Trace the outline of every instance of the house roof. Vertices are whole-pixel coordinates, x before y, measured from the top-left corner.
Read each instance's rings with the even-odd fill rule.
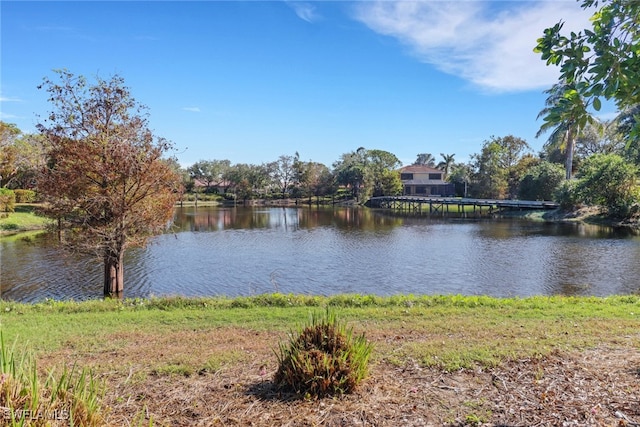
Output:
[[[443,173],[443,171],[442,170],[427,166],[428,165],[411,165],[401,168],[400,171],[402,173]]]

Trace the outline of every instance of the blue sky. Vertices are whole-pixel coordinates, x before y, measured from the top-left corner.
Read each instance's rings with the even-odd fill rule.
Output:
[[[36,89],[45,76],[54,77],[53,69],[64,68],[87,77],[121,75],[137,100],[149,108],[151,129],[174,143],[182,166],[187,166],[199,160],[228,159],[233,163],[263,163],[298,152],[303,160],[319,161],[329,166],[343,154],[361,147],[391,151],[405,164],[413,163],[418,153],[455,154],[456,161],[466,161],[492,136],[514,135],[525,139],[537,153],[545,139],[534,137],[542,121],[535,118],[544,105],[544,91],[557,80],[557,69],[547,67],[532,50],[543,29],[563,19],[568,29],[587,28],[589,14],[574,0],[528,1],[249,1],[37,2],[3,0],[0,4],[1,21],[0,120],[13,123],[26,132],[34,132],[38,114],[44,117],[51,108],[43,90]]]

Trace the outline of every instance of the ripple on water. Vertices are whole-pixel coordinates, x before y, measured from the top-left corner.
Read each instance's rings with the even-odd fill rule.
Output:
[[[544,294],[603,295],[638,292],[640,288],[640,238],[585,228],[554,226],[519,221],[447,220],[422,218],[406,220],[382,218],[339,209],[307,215],[294,210],[264,209],[257,213],[242,213],[241,219],[251,226],[244,228],[234,222],[233,210],[206,212],[199,207],[199,216],[184,216],[184,221],[205,217],[205,225],[193,226],[182,224],[181,229],[205,231],[186,231],[158,236],[147,248],[128,251],[125,258],[125,297],[140,297],[170,295],[201,296],[218,295],[235,296],[274,292],[328,295],[349,292],[389,295],[401,293],[428,294],[483,294],[495,296],[524,296]],[[80,300],[102,296],[102,266],[96,258],[66,255],[45,240],[30,242],[2,242],[2,273],[0,277],[3,298],[30,301],[71,298]]]

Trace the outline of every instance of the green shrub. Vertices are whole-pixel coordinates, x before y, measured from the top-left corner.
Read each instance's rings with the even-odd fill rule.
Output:
[[[0,188],[0,212],[6,212],[4,213],[14,212],[15,204],[16,200],[16,196],[14,191],[6,188]]]
[[[564,180],[565,174],[564,168],[559,164],[543,161],[543,162],[531,168],[521,180],[518,192],[518,198],[525,200],[551,200],[558,188]]]
[[[636,183],[637,169],[635,165],[628,162],[622,157],[616,154],[595,154],[585,160],[579,169],[578,182],[576,189],[586,204],[603,206],[608,210],[609,214],[623,217],[629,215],[631,207],[638,199],[638,188]]]
[[[580,200],[580,196],[576,189],[577,184],[577,180],[569,180],[563,182],[556,190],[554,194],[554,200],[559,204],[562,209],[572,209],[579,206],[581,204]]]
[[[15,191],[14,189],[15,197],[15,202],[18,203],[32,203],[36,200],[36,195],[35,191],[31,190],[20,189],[16,189]]]
[[[291,334],[288,343],[280,343],[279,349],[276,353],[279,365],[274,377],[274,381],[278,387],[309,397],[320,397],[343,394],[352,392],[367,375],[369,358],[373,348],[363,335],[353,337],[353,332],[338,321],[334,313],[327,309],[325,315],[312,315],[309,324],[301,330],[299,335]]]

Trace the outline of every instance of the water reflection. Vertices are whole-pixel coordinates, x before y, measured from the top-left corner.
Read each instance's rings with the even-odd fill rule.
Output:
[[[206,232],[236,229],[250,230],[259,229],[282,229],[286,231],[294,231],[300,229],[311,229],[319,227],[333,227],[339,230],[357,230],[366,231],[388,229],[402,225],[404,219],[383,215],[373,210],[355,207],[337,208],[326,207],[310,208],[258,208],[254,209],[239,207],[230,208],[190,207],[176,208],[174,224],[171,231],[180,232],[188,231],[197,232]]]
[[[414,217],[406,218],[391,216],[381,211],[357,208],[185,208],[176,209],[174,225],[169,233],[157,237],[148,248],[127,251],[125,262],[125,297],[147,297],[153,295],[247,295],[274,291],[316,294],[353,292],[386,295],[401,293],[430,294],[485,294],[495,296],[524,296],[544,294],[603,295],[640,292],[640,238],[624,231],[598,226],[471,218]],[[102,274],[100,260],[62,253],[50,236],[27,239],[2,239],[2,266],[0,288],[2,298],[36,302],[44,298],[81,299],[100,297]]]

